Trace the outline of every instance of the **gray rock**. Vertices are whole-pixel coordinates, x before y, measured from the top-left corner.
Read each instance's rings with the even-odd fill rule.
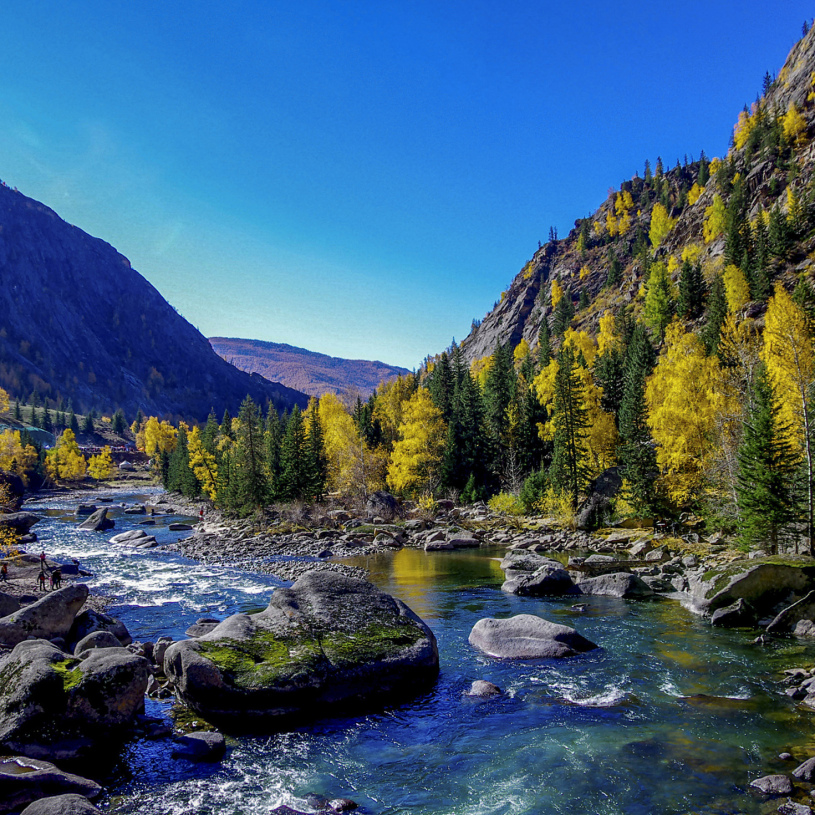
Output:
[[[386,520],[392,519],[398,512],[398,500],[392,495],[383,491],[376,491],[369,496],[366,505],[366,512],[368,517],[371,518],[378,516]]]
[[[780,815],[812,815],[812,809],[808,806],[787,800],[788,801],[780,805],[777,811]]]
[[[123,514],[134,515],[146,515],[147,513],[146,507],[143,505],[137,505],[125,509]]]
[[[537,553],[517,549],[508,551],[505,555],[500,564],[500,568],[506,572],[533,572],[545,565],[552,565],[562,568],[562,564],[555,560],[546,557]]]
[[[50,762],[24,757],[0,758],[0,812],[18,811],[31,803],[50,796],[60,796],[71,793],[85,801],[89,798],[97,798],[102,791],[100,786],[92,781],[61,770]],[[43,813],[50,812],[44,808]],[[50,810],[55,813],[61,810]]]
[[[497,619],[487,618],[479,620],[472,629],[469,638],[470,644],[491,656],[506,659],[562,658],[576,655],[596,648],[597,646],[583,637],[570,627],[556,624],[534,615],[521,614],[507,619]]]
[[[173,531],[188,531],[193,529],[192,525],[187,523],[177,522],[169,524],[168,530]]]
[[[438,652],[435,637],[428,627],[404,604],[365,581],[328,571],[310,571],[298,579],[290,589],[276,589],[266,610],[254,615],[239,614],[229,617],[204,637],[178,642],[168,648],[164,657],[164,672],[174,684],[178,698],[206,720],[235,729],[265,730],[325,713],[407,699],[431,686],[438,676]]]
[[[813,782],[815,779],[815,756],[805,761],[792,771],[792,775],[796,778],[808,782]]]
[[[142,529],[133,529],[116,535],[109,539],[109,543],[114,544],[118,544],[135,543],[147,537],[147,533]]]
[[[0,514],[0,530],[8,529],[20,535],[25,535],[30,532],[31,527],[41,520],[41,517],[29,512],[13,512],[11,513]]]
[[[801,638],[815,638],[815,624],[812,620],[804,619],[797,622],[793,631],[794,636]]]
[[[0,618],[5,617],[12,614],[16,611],[20,609],[21,605],[18,599],[12,595],[8,594],[4,592],[0,592]]]
[[[159,637],[154,646],[154,661],[156,665],[164,667],[164,659],[167,649],[174,644],[173,638],[164,636],[165,637]]]
[[[477,680],[472,683],[467,695],[473,697],[490,697],[503,694],[502,693],[501,689],[493,683],[483,680]]]
[[[220,622],[219,620],[212,618],[202,618],[198,620],[185,631],[186,636],[194,638],[203,636],[213,630]]]
[[[172,757],[196,761],[209,762],[219,761],[224,757],[226,750],[226,744],[223,734],[216,732],[196,732],[177,738],[172,753]]]
[[[753,627],[756,623],[756,617],[755,613],[746,602],[743,598],[739,598],[736,602],[726,607],[717,609],[711,616],[711,625],[717,627],[737,628],[738,627]]]
[[[131,462],[127,461],[123,461],[117,466],[120,471],[132,472],[136,470],[135,465]]]
[[[644,559],[648,562],[662,562],[668,558],[668,553],[662,546],[646,553]]]
[[[11,648],[31,637],[46,639],[60,637],[67,638],[78,611],[84,603],[89,593],[88,587],[84,584],[74,584],[47,594],[39,600],[0,619],[0,643]]]
[[[132,643],[132,639],[126,627],[121,621],[101,612],[89,609],[78,614],[70,630],[67,641],[75,644],[94,631],[108,631],[114,635],[124,647]]]
[[[639,577],[631,573],[619,572],[578,580],[577,587],[582,594],[590,595],[607,596],[622,598],[639,598],[653,595],[652,589]]]
[[[110,631],[101,630],[91,633],[78,642],[74,649],[74,656],[81,657],[83,653],[99,648],[108,648],[112,647],[121,648],[122,644]]]
[[[42,798],[28,805],[21,815],[102,815],[101,811],[80,794],[69,793],[52,797]]]
[[[115,522],[111,519],[107,518],[107,508],[100,508],[79,525],[78,529],[93,531],[104,531],[115,527]]]
[[[0,664],[0,749],[51,760],[81,757],[90,751],[94,739],[111,737],[124,732],[132,717],[142,709],[150,668],[148,661],[119,648],[93,649],[82,661],[70,656],[44,640],[31,640],[20,643]]]
[[[150,549],[154,548],[159,544],[154,536],[148,536],[143,538],[142,538],[135,542],[135,548],[142,549]]]
[[[447,542],[452,549],[473,548],[477,548],[480,546],[480,542],[477,538],[471,537],[450,537]]]
[[[750,787],[755,789],[768,796],[778,796],[791,794],[793,790],[793,786],[788,776],[781,774],[763,776],[750,782]]]
[[[567,571],[560,565],[545,564],[534,572],[516,572],[511,570],[507,572],[508,577],[501,587],[503,592],[524,596],[559,596],[576,593],[575,585]]]
[[[792,630],[799,621],[806,620],[812,620],[815,616],[815,591],[810,591],[801,599],[785,608],[778,613],[766,629],[767,633],[786,633]]]
[[[82,517],[90,515],[94,513],[97,509],[96,504],[81,504],[76,507],[75,514],[76,517]]]

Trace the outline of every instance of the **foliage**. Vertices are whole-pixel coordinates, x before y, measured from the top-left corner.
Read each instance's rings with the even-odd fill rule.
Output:
[[[524,514],[524,506],[517,495],[502,492],[490,498],[487,505],[496,513],[518,516]]]
[[[104,480],[110,478],[113,471],[113,462],[110,447],[106,446],[101,453],[91,456],[87,463],[87,470],[89,475],[96,480]]]
[[[723,233],[727,222],[727,210],[724,201],[720,195],[716,194],[713,198],[712,204],[705,209],[705,220],[703,226],[703,235],[705,243],[709,243]]]
[[[748,281],[740,268],[733,264],[729,264],[725,268],[723,276],[723,281],[725,289],[725,293],[728,309],[732,313],[739,312],[750,300],[750,291]]]
[[[671,218],[665,206],[660,203],[656,203],[653,208],[651,215],[651,220],[649,230],[649,236],[651,243],[654,248],[658,247],[662,241],[672,229],[676,222],[677,218]]]
[[[36,466],[38,457],[37,450],[31,445],[23,443],[20,431],[8,429],[0,432],[0,470],[12,472],[21,477],[23,481],[27,486],[29,476]]]
[[[662,263],[654,263],[646,287],[644,314],[643,318],[645,323],[658,337],[662,336],[671,318],[673,311],[673,300],[671,283],[666,266]]]
[[[57,481],[66,481],[71,482],[84,480],[86,473],[86,463],[77,443],[73,431],[66,429],[58,439],[55,447],[48,452],[46,460],[46,468],[50,477]]]

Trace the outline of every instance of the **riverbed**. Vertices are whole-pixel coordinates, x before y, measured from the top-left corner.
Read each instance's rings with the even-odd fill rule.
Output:
[[[353,798],[367,814],[518,815],[525,813],[582,813],[648,815],[655,813],[762,813],[768,808],[746,790],[751,779],[772,772],[788,772],[797,765],[776,758],[785,749],[799,762],[815,754],[814,714],[785,696],[779,682],[783,668],[813,664],[815,649],[790,638],[763,646],[752,643],[756,632],[716,630],[672,600],[632,601],[585,597],[586,611],[573,608],[574,598],[543,600],[502,594],[501,549],[429,553],[405,550],[343,561],[367,569],[373,582],[404,601],[429,624],[439,641],[441,674],[435,689],[410,703],[378,714],[333,719],[287,733],[232,739],[225,762],[214,767],[171,760],[166,742],[136,742],[127,747],[106,779],[108,807],[115,812],[151,815],[263,815],[282,803],[305,811],[307,793]],[[197,618],[263,609],[279,580],[268,575],[197,563],[163,549],[141,550],[106,543],[110,535],[138,527],[144,516],[124,515],[122,505],[154,499],[155,494],[117,494],[109,512],[117,527],[110,533],[79,532],[73,514],[75,503],[54,498],[30,507],[49,516],[35,528],[49,557],[80,560],[81,567],[95,573],[88,586],[117,598],[109,612],[125,621],[135,640],[178,639]],[[602,647],[573,659],[541,662],[501,662],[482,655],[468,644],[469,631],[479,618],[532,613],[572,627]],[[475,701],[464,694],[474,679],[488,679],[505,691],[500,697]],[[165,544],[180,537],[166,528],[177,516],[169,516],[144,529]],[[167,703],[148,702],[148,714],[166,716]]]

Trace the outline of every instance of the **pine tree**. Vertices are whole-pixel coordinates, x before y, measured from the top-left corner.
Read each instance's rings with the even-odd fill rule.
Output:
[[[541,322],[538,337],[538,365],[540,370],[547,366],[552,356],[550,331],[547,319],[544,317]]]
[[[68,428],[72,430],[75,435],[79,433],[79,422],[77,417],[72,407],[71,408],[67,423]]]
[[[610,288],[620,285],[622,274],[622,265],[620,261],[617,257],[613,247],[610,247],[608,253],[608,258],[609,268],[606,281],[606,286]]]
[[[661,339],[667,326],[670,322],[673,311],[673,304],[670,280],[664,263],[654,263],[646,287],[646,291],[644,311],[644,322],[650,327],[657,337]]]
[[[14,412],[13,416],[16,421],[22,422],[22,413],[19,400],[15,400],[15,405]]]
[[[432,372],[428,378],[427,385],[434,403],[441,412],[445,422],[449,422],[450,416],[452,411],[453,393],[454,388],[453,375],[448,354],[444,351],[433,368]]]
[[[554,314],[552,331],[555,336],[562,336],[570,325],[575,313],[570,294],[567,290],[558,301],[554,309]]]
[[[217,450],[217,441],[220,429],[214,410],[211,408],[202,436],[202,445],[209,453],[216,454]]]
[[[305,473],[305,461],[306,439],[303,418],[299,406],[295,405],[289,417],[281,444],[280,455],[280,468],[281,472],[277,492],[278,498],[282,500],[291,500],[302,497],[304,493]]]
[[[705,293],[704,279],[700,263],[693,264],[689,260],[685,260],[682,266],[679,283],[679,297],[677,305],[677,313],[684,319],[694,320],[700,316],[703,309]]]
[[[83,422],[82,427],[82,434],[94,434],[94,412],[91,408],[87,413]]]
[[[234,440],[234,435],[233,431],[232,418],[227,408],[224,412],[220,427],[220,431],[222,436],[230,438]]]
[[[112,431],[118,435],[121,435],[125,433],[127,425],[123,409],[117,409],[112,418],[111,427]]]
[[[776,257],[783,259],[787,258],[791,242],[790,231],[785,214],[777,204],[770,211],[768,240],[770,252]]]
[[[267,474],[263,427],[260,409],[248,395],[242,403],[238,414],[236,431],[230,418],[229,424],[235,432],[235,442],[230,461],[230,488],[233,504],[239,513],[246,514],[265,505],[269,497],[269,483]]]
[[[498,344],[492,354],[493,364],[488,370],[484,385],[485,417],[488,431],[493,440],[501,442],[505,437],[508,423],[507,414],[507,409],[514,398],[516,390],[516,380],[512,357],[512,353],[508,344],[503,345]]]
[[[578,364],[573,349],[569,346],[562,347],[558,355],[558,371],[556,376],[553,409],[554,434],[553,457],[550,474],[553,484],[570,495],[573,507],[577,507],[578,498],[587,481],[584,442],[587,425],[587,413],[582,385],[576,370]]]
[[[619,410],[624,388],[624,363],[623,354],[620,348],[615,345],[605,349],[604,353],[596,357],[594,365],[594,379],[603,390],[601,404],[602,409],[613,414],[616,422],[619,427]]]
[[[589,307],[590,303],[586,290],[583,287],[580,291],[578,307],[580,311],[585,311]]]
[[[707,303],[705,324],[701,334],[708,356],[718,352],[719,343],[721,332],[728,310],[724,281],[722,274],[717,274],[712,281]]]
[[[740,536],[747,544],[769,541],[771,554],[777,554],[779,533],[794,517],[795,511],[792,487],[797,458],[790,442],[790,428],[781,424],[778,416],[774,392],[765,367],[760,365],[754,382],[751,404],[744,424],[742,441],[738,453],[737,493],[740,517]]]
[[[49,432],[53,432],[53,424],[51,414],[49,409],[47,405],[43,409],[41,421],[41,427],[45,430]]]
[[[185,424],[181,423],[178,429],[175,448],[169,457],[167,479],[167,490],[173,492],[179,492],[187,497],[194,498],[200,493],[200,486],[190,466],[187,428]]]
[[[321,500],[325,492],[328,473],[328,466],[325,451],[323,433],[318,410],[318,403],[316,399],[311,399],[307,413],[306,439],[304,455],[304,496],[315,501]]]

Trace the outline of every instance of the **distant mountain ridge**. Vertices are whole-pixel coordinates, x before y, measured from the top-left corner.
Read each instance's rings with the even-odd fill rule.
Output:
[[[234,414],[247,393],[263,406],[270,401],[280,410],[308,403],[304,394],[229,365],[213,351],[205,337],[186,321],[145,278],[132,268],[129,260],[108,244],[67,223],[45,205],[0,184],[0,385],[15,398],[26,398],[35,390],[41,399],[72,401],[75,411],[124,409],[131,418],[140,408],[144,413],[204,420],[212,407],[220,417],[226,407]]]
[[[241,370],[257,373],[313,396],[319,396],[329,392],[336,394],[358,394],[364,398],[371,394],[382,381],[411,372],[407,369],[378,361],[354,360],[333,357],[286,344],[235,338],[213,337],[209,341],[214,351]]]

